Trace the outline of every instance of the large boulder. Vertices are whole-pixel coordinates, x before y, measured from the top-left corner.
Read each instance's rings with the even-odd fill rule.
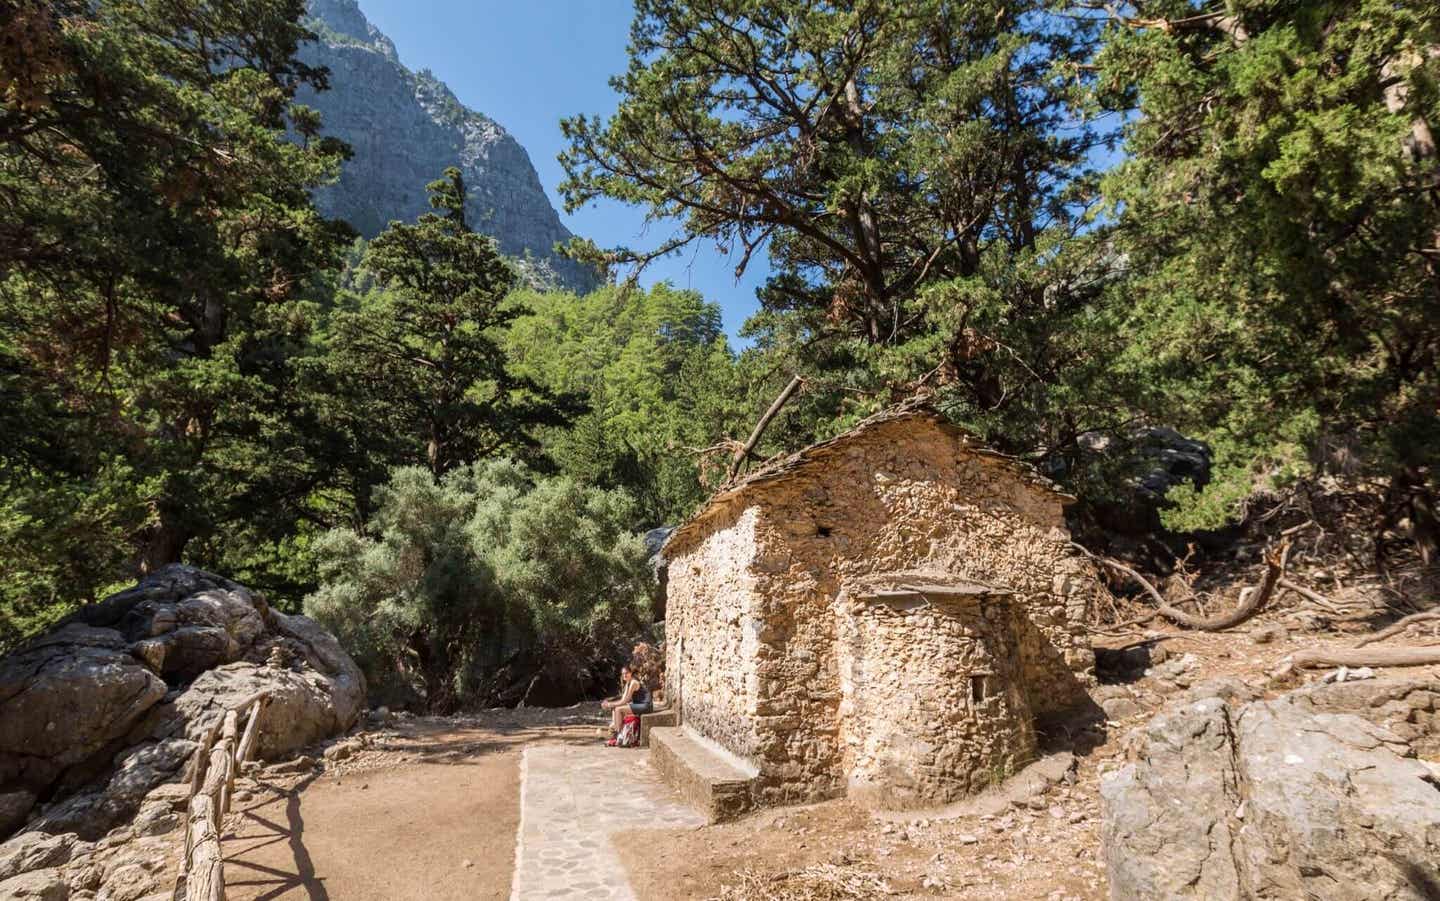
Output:
[[[1435,897],[1440,885],[1440,793],[1432,766],[1415,757],[1414,740],[1428,740],[1439,685],[1421,680],[1379,680],[1358,691],[1338,685],[1300,690],[1273,700],[1260,700],[1241,685],[1210,685],[1168,708],[1127,739],[1131,761],[1102,780],[1103,840],[1112,899],[1282,899],[1308,897],[1335,899],[1422,899]]]
[[[82,766],[123,738],[148,710],[165,696],[167,687],[163,679],[130,653],[125,639],[115,631],[72,622],[0,659],[0,794],[12,799],[20,793],[41,794],[71,768]]]
[[[77,848],[77,836],[73,834],[63,834],[47,835],[39,833],[25,833],[0,847],[0,882],[37,869],[57,867],[69,862]]]
[[[1118,493],[1106,501],[1090,502],[1091,513],[1105,531],[1128,536],[1156,534],[1163,531],[1160,514],[1171,491],[1186,486],[1198,490],[1210,482],[1212,451],[1206,443],[1189,438],[1172,429],[1164,427],[1138,427],[1124,433],[1085,432],[1077,437],[1077,443],[1090,469],[1116,475]],[[1058,478],[1069,474],[1065,461],[1055,461],[1048,474]]]
[[[208,670],[171,701],[158,708],[148,728],[150,733],[182,737],[197,741],[232,708],[261,690],[269,693],[257,747],[259,756],[273,760],[349,728],[358,716],[360,702],[321,673],[305,668],[300,670],[241,662]],[[363,681],[358,690],[363,693]]]
[[[133,587],[79,611],[0,661],[0,839],[25,826],[50,833],[75,832],[88,839],[133,816],[145,794],[162,782],[174,778],[208,728],[248,696],[263,690],[271,695],[259,744],[260,754],[275,757],[350,728],[363,708],[365,685],[359,669],[330,634],[306,617],[281,614],[241,585],[192,567],[173,565],[159,570]],[[34,808],[47,804],[37,819]]]
[[[13,901],[65,901],[69,896],[69,889],[58,869],[40,869],[0,882],[0,897]]]

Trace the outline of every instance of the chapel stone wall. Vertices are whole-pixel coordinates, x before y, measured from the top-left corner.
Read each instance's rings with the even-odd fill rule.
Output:
[[[731,511],[690,550],[670,562],[667,592],[666,698],[680,709],[684,723],[744,758],[755,758],[758,748],[755,715],[758,688],[757,667],[763,653],[759,645],[762,622],[757,616],[758,599],[752,564],[756,555],[755,533],[757,509]]]
[[[986,631],[991,655],[1004,658],[1013,717],[1061,710],[1082,701],[1094,667],[1082,623],[1095,578],[1071,553],[1060,497],[1005,461],[970,446],[953,432],[927,421],[896,418],[814,451],[812,458],[785,476],[743,488],[672,549],[669,628],[672,674],[681,676],[685,722],[753,761],[760,769],[760,803],[798,802],[843,794],[855,768],[874,767],[873,754],[854,745],[856,706],[844,703],[841,640],[845,622],[836,605],[846,584],[882,573],[924,570],[1010,590],[1010,628]],[[979,637],[959,623],[947,623],[936,636],[923,634],[934,625],[917,619],[888,633],[896,660],[933,659]],[[946,706],[947,685],[920,686],[867,669],[856,689],[879,706],[906,710],[916,692],[933,691],[925,705]],[[1011,728],[1011,738],[989,744],[957,737],[967,728],[956,723],[955,747],[934,752],[955,780],[968,760],[1024,757],[1027,739]]]
[[[1006,597],[883,599],[843,593],[836,603],[841,639],[838,645],[842,692],[841,721],[848,795],[860,803],[889,810],[933,806],[982,790],[1018,772],[1035,754],[1033,715],[1020,686],[1020,666],[1011,605]]]

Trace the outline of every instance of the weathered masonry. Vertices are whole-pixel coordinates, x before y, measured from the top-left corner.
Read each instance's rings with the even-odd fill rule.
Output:
[[[656,765],[680,784],[720,762],[745,786],[744,800],[726,782],[729,808],[847,796],[876,807],[918,809],[977,791],[1021,768],[1034,755],[1036,720],[1084,703],[1093,680],[1093,657],[1082,624],[1096,584],[1094,570],[1070,548],[1061,508],[1069,499],[1025,465],[981,446],[929,407],[912,405],[867,420],[834,440],[814,445],[719,492],[668,540],[667,696],[678,710],[681,728],[652,734]]]

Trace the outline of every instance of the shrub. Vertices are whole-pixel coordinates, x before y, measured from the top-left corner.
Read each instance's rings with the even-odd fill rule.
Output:
[[[476,686],[504,663],[522,656],[581,665],[599,649],[632,639],[642,627],[653,584],[642,539],[628,530],[634,504],[623,491],[584,487],[567,477],[542,478],[516,462],[499,460],[459,467],[437,481],[421,467],[397,468],[375,495],[375,512],[366,536],[344,529],[328,532],[317,545],[321,588],[306,599],[305,611],[338,635],[378,686],[400,678],[420,680],[430,710],[440,712],[480,700]]]

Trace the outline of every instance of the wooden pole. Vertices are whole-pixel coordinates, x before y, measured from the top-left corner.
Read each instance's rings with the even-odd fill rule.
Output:
[[[222,806],[225,794],[225,788],[229,778],[228,767],[231,760],[231,755],[223,740],[211,750],[207,775],[198,797],[202,795],[211,798],[213,825],[218,834],[222,824],[224,812]]]
[[[228,811],[241,756],[250,752],[258,735],[258,719],[264,702],[268,700],[269,690],[261,690],[250,695],[232,707],[206,731],[192,759],[189,786],[188,822],[174,896],[185,901],[224,901],[225,895],[222,852],[219,838],[225,815]],[[250,708],[250,717],[244,736],[237,741],[239,712]]]
[[[237,767],[251,759],[259,735],[258,725],[265,700],[262,698],[255,701],[250,710],[249,717],[245,730],[236,751],[236,763]]]
[[[207,794],[200,794],[191,799],[186,843],[191,847],[185,882],[185,898],[189,901],[224,901],[225,893],[222,857],[218,831],[215,827],[215,811],[212,797]]]
[[[223,820],[223,815],[229,812],[230,804],[230,799],[233,793],[236,769],[235,756],[238,728],[238,712],[232,708],[225,716],[220,747],[225,753],[226,758],[223,764],[226,774],[220,806],[220,812]]]

